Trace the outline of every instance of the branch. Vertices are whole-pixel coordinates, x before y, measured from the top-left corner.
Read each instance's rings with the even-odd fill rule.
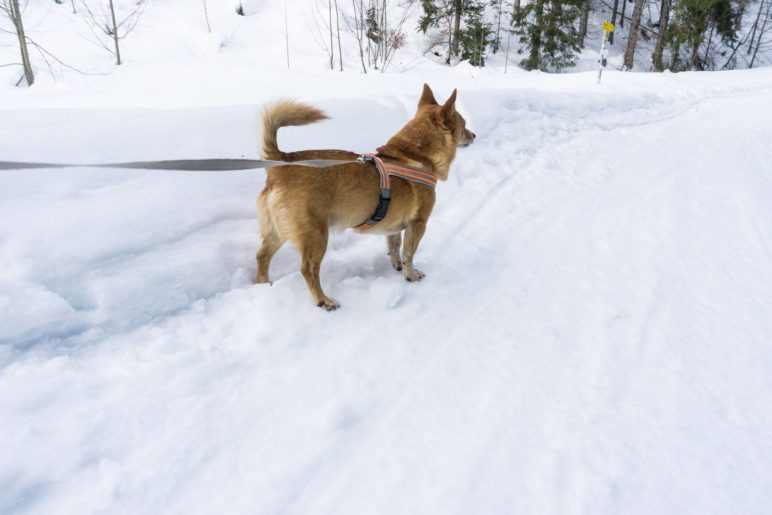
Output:
[[[50,57],[55,61],[65,68],[70,69],[79,73],[83,75],[92,76],[103,76],[107,74],[101,73],[95,73],[85,72],[79,69],[65,63],[60,59],[52,53],[47,50],[29,37],[28,35],[26,38],[27,42],[31,44],[37,48],[39,52],[44,53]]]

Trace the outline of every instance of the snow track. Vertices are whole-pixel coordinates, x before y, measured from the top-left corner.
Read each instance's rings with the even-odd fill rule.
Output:
[[[251,284],[259,233],[253,207],[264,174],[191,174],[82,170],[5,174],[0,191],[0,448],[0,513],[440,513],[764,513],[772,503],[772,393],[772,131],[770,73],[764,70],[743,86],[705,86],[683,80],[681,88],[629,92],[460,90],[461,107],[479,140],[460,154],[448,181],[438,187],[438,203],[415,261],[428,278],[415,286],[390,269],[383,239],[346,233],[334,236],[322,268],[323,285],[344,307],[331,315],[311,305],[294,249],[282,248],[272,263],[273,286]],[[51,159],[137,159],[239,155],[256,142],[253,106],[156,111],[6,111],[0,123],[4,158],[31,159],[46,140]],[[280,144],[286,148],[337,146],[365,151],[377,146],[411,114],[412,95],[320,102],[336,119],[319,126],[282,131]]]

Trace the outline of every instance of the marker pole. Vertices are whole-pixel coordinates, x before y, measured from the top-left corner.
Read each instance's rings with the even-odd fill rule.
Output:
[[[614,32],[614,25],[605,20],[602,25],[603,31],[603,35],[601,47],[600,51],[599,64],[599,70],[598,74],[597,83],[600,84],[603,70],[607,66],[606,51],[606,42],[608,41],[609,35]]]

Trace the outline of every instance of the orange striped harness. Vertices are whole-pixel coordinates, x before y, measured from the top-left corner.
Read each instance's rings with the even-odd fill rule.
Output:
[[[363,154],[358,160],[364,163],[370,162],[374,164],[379,173],[380,179],[380,193],[378,205],[373,215],[366,221],[354,228],[356,231],[361,232],[368,230],[385,218],[387,214],[391,197],[390,176],[394,176],[402,178],[409,181],[435,188],[438,180],[436,176],[431,172],[427,170],[403,164],[385,162],[375,154]]]

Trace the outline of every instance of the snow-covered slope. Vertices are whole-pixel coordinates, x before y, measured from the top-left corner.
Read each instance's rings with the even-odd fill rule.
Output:
[[[286,69],[288,53],[290,70],[312,72],[329,70],[329,58],[324,48],[328,37],[318,15],[314,14],[327,0],[162,0],[146,1],[135,29],[121,40],[122,67],[116,67],[111,53],[112,43],[91,20],[81,2],[74,2],[77,12],[73,15],[70,0],[59,4],[49,0],[26,0],[24,14],[27,34],[36,45],[30,49],[36,76],[36,89],[64,90],[101,87],[106,82],[118,82],[127,75],[140,76],[142,81],[157,82],[168,79],[168,67],[178,67],[184,78],[191,74],[183,69],[204,67],[213,75],[208,80],[230,81],[229,67],[235,63],[252,66],[256,72],[274,67]],[[389,72],[398,73],[413,70],[457,73],[435,63],[442,60],[428,52],[431,37],[416,30],[421,12],[420,2],[397,2],[391,1],[391,24],[395,26],[406,8],[407,19],[402,28],[406,43],[396,54],[389,67]],[[17,42],[8,20],[0,18],[0,43],[0,91],[11,91],[22,75],[21,67],[10,64],[20,61]],[[596,69],[602,34],[601,22],[610,16],[610,8],[602,7],[592,12],[584,51],[571,71]],[[344,71],[354,74],[362,73],[357,41],[349,29],[352,10],[351,2],[341,2],[341,43]],[[505,66],[504,51],[488,56],[486,71],[470,70],[465,64],[460,71],[466,75],[485,73],[503,74]],[[640,38],[634,71],[649,71],[653,40]],[[619,27],[616,43],[608,48],[610,67],[620,67],[628,29]],[[130,0],[114,0],[119,21],[135,9],[137,2]],[[516,68],[523,56],[517,54],[520,44],[514,36],[510,41],[508,69]],[[95,13],[105,12],[102,0],[85,0]],[[236,15],[236,7],[240,3],[244,4],[246,16]],[[655,11],[644,15],[644,23],[659,16]],[[123,90],[131,90],[134,82],[130,80],[122,84]],[[506,38],[502,29],[502,45],[506,46]],[[752,6],[747,20],[754,18]],[[335,67],[339,66],[336,52]]]
[[[344,308],[329,314],[311,305],[293,248],[284,248],[273,261],[273,286],[252,284],[259,233],[253,207],[264,173],[166,173],[76,169],[1,173],[0,189],[0,513],[295,513],[300,514],[487,513],[765,513],[772,504],[772,288],[772,117],[771,71],[643,76],[610,73],[604,86],[595,87],[593,74],[482,76],[411,74],[382,78],[272,73],[269,77],[231,68],[233,82],[211,81],[180,92],[160,81],[81,92],[21,91],[0,98],[0,157],[8,159],[82,161],[256,155],[258,105],[283,92],[316,102],[335,118],[317,126],[281,130],[279,143],[286,148],[338,146],[366,152],[381,143],[410,117],[424,78],[444,97],[458,85],[461,109],[479,139],[458,155],[416,259],[428,278],[412,285],[390,269],[383,239],[346,232],[333,237],[322,271],[324,287]]]

